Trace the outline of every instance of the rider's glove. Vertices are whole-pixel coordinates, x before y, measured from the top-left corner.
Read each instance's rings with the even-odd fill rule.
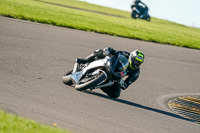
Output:
[[[112,53],[113,49],[114,48],[108,47],[106,47],[103,49],[104,55],[110,55],[108,54]]]
[[[121,79],[119,83],[120,88],[124,90],[127,88],[127,84],[124,82],[125,81]]]

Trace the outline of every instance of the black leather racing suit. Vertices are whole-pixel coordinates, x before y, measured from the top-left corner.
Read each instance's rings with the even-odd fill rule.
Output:
[[[139,9],[140,12],[141,10],[141,15],[146,15],[147,14],[149,9],[148,9],[147,5],[140,1],[136,0],[132,3],[131,8],[132,10],[134,6],[135,7],[138,9]],[[140,5],[141,3],[144,7],[144,8]]]
[[[111,97],[116,98],[120,96],[121,90],[122,89],[124,90],[131,84],[135,81],[136,81],[139,76],[140,72],[140,68],[136,69],[133,70],[130,66],[129,66],[127,70],[127,76],[128,76],[125,80],[122,88],[122,86],[121,86],[117,83],[116,83],[113,85],[109,87],[105,87],[100,89],[105,92],[105,93]],[[79,59],[78,57],[77,62],[78,63],[83,63],[92,62],[96,60],[105,58],[106,54],[104,49],[97,49],[99,50],[95,50],[94,53],[93,53],[84,59]],[[129,52],[125,51],[117,51],[109,47],[110,50],[109,53],[110,54],[114,55],[119,53],[123,55],[128,59],[130,54]]]

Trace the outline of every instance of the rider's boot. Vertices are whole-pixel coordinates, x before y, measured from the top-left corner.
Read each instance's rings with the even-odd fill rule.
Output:
[[[96,55],[94,54],[92,54],[90,55],[84,59],[82,58],[77,58],[76,61],[78,64],[85,64],[90,62],[95,61],[95,59]]]
[[[76,61],[78,64],[86,64],[87,62],[87,60],[79,58],[77,58]]]

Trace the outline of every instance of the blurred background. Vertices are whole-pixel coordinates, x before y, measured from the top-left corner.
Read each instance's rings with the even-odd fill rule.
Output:
[[[149,8],[149,12],[150,16],[174,22],[188,26],[198,28],[200,28],[200,7],[199,9],[200,4],[200,0],[142,0]],[[89,3],[100,5],[107,7],[109,7],[122,10],[131,12],[131,8],[130,7],[133,2],[133,0],[82,0],[80,1],[85,1]]]

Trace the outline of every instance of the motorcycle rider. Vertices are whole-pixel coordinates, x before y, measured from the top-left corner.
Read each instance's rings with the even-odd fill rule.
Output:
[[[125,80],[121,79],[119,83],[114,83],[114,85],[107,87],[101,88],[101,90],[107,94],[109,96],[115,98],[119,97],[121,92],[121,89],[125,90],[127,87],[138,79],[140,72],[140,66],[144,61],[145,56],[144,55],[141,51],[137,50],[135,50],[130,53],[126,51],[119,51],[112,49],[114,48],[108,47],[103,48],[105,49],[99,49],[94,51],[94,53],[93,53],[84,59],[78,58],[76,60],[77,63],[80,64],[82,63],[83,64],[95,61],[96,60],[103,59],[105,56],[110,55],[114,55],[119,53],[126,57],[127,58],[129,62],[129,66],[127,69],[127,76],[128,76]]]
[[[135,7],[140,11],[141,11],[140,18],[143,18],[148,12],[148,8],[146,4],[142,2],[140,1],[142,0],[134,0],[134,1],[131,6],[131,8],[132,10],[134,6]],[[139,4],[141,4],[145,7],[143,7]]]

